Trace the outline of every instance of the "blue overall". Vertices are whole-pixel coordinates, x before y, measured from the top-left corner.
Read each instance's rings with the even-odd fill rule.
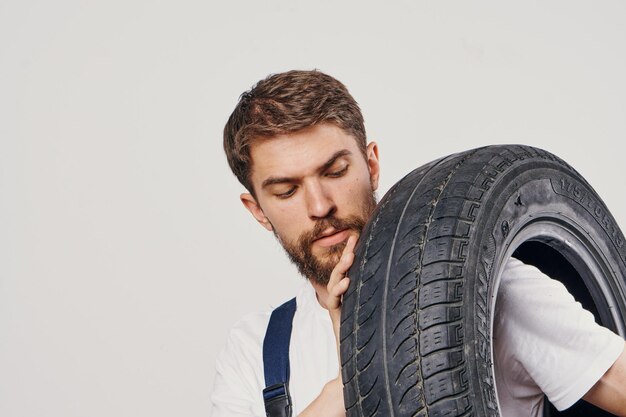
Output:
[[[266,387],[263,392],[266,413],[266,417],[292,417],[293,409],[289,389],[289,349],[293,319],[296,309],[296,299],[293,298],[277,308],[272,312],[263,343],[263,356],[265,383]]]

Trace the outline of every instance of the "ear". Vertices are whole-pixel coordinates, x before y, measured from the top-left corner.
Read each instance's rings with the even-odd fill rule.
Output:
[[[268,218],[264,215],[263,211],[260,206],[252,195],[248,193],[242,193],[240,196],[240,200],[246,208],[261,225],[269,231],[272,231],[272,226]]]
[[[370,142],[367,146],[366,152],[367,156],[367,162],[369,170],[370,176],[370,181],[372,185],[372,189],[375,190],[378,188],[380,170],[377,144],[374,142]]]

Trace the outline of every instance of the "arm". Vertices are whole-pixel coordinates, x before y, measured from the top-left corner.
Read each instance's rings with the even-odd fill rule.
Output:
[[[511,397],[522,400],[525,391],[518,387],[532,387],[534,396],[544,393],[559,411],[567,409],[585,396],[603,377],[624,351],[624,339],[608,329],[597,324],[593,315],[582,307],[559,281],[550,278],[535,267],[511,258],[502,274],[501,286],[498,292],[496,323],[500,332],[500,352],[508,362],[497,362],[496,367],[502,369],[513,360],[520,366],[507,368],[511,373],[502,372],[503,378],[508,378],[512,388]]]
[[[582,397],[587,401],[597,406],[618,416],[622,417],[626,417],[626,345],[624,350],[616,361],[595,385]]]
[[[349,279],[346,274],[354,259],[354,250],[357,239],[354,235],[348,239],[341,258],[331,274],[330,279],[325,291],[318,291],[318,296],[326,299],[321,299],[322,303],[328,310],[330,315],[337,344],[337,353],[339,356],[339,336],[341,312],[341,297],[347,291],[349,284]],[[339,375],[324,386],[320,395],[297,417],[344,417],[346,416],[343,394],[343,384],[341,376],[341,370],[339,370]],[[322,293],[325,297],[321,297]]]
[[[339,377],[332,380],[327,383],[318,397],[304,410],[297,417],[318,417],[322,416],[335,417],[345,417],[345,410],[343,398],[343,386],[340,375]]]

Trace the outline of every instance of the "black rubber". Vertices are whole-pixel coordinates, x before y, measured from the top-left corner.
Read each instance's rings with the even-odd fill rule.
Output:
[[[347,416],[356,416],[499,416],[492,362],[491,333],[499,276],[505,262],[512,254],[562,281],[581,303],[595,314],[597,321],[621,335],[626,336],[626,246],[624,236],[606,207],[588,183],[573,169],[557,157],[545,151],[527,146],[505,145],[480,148],[442,158],[416,169],[395,185],[382,199],[360,238],[354,263],[349,272],[351,284],[343,299],[340,349]],[[584,415],[608,415],[597,409]],[[554,409],[546,408],[546,415],[558,415]],[[578,404],[567,412],[577,412]]]

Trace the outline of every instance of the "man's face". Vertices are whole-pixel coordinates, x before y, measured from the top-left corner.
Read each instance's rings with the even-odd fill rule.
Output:
[[[339,259],[348,237],[352,234],[359,234],[375,206],[374,191],[377,187],[379,166],[376,143],[370,143],[367,148],[367,159],[363,155],[352,136],[332,124],[321,124],[295,133],[256,140],[251,146],[250,153],[252,161],[251,181],[256,194],[256,199],[247,193],[241,195],[242,202],[265,228],[273,232],[303,275],[320,284],[326,284],[334,267]]]

